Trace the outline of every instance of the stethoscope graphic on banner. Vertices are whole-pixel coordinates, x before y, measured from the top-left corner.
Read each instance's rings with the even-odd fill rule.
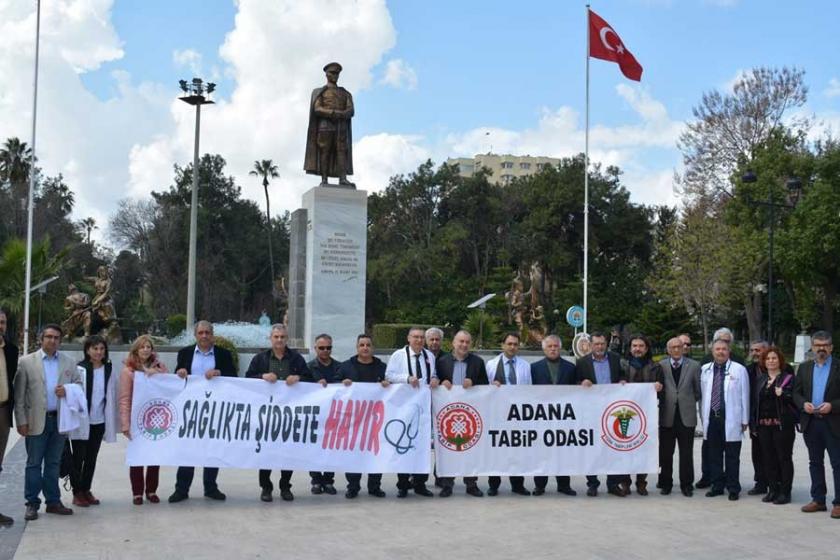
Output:
[[[408,421],[398,418],[393,419],[387,422],[385,426],[384,435],[387,442],[395,448],[397,454],[403,455],[415,447],[413,443],[419,434],[419,425],[421,414],[421,410],[419,406],[415,405],[413,413]]]

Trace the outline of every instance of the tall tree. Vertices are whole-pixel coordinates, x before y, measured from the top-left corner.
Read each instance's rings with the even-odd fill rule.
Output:
[[[86,242],[89,246],[91,242],[91,234],[93,229],[98,229],[95,219],[92,217],[88,217],[83,219],[79,223],[80,227],[85,231],[86,235]]]
[[[278,168],[271,159],[259,161],[255,160],[254,167],[249,173],[249,175],[262,177],[262,183],[264,190],[266,205],[266,223],[268,230],[268,236],[269,259],[271,276],[272,294],[272,308],[274,307],[273,300],[276,299],[276,277],[274,265],[272,241],[272,220],[270,212],[270,201],[268,187],[270,183],[269,179],[274,178],[279,178],[279,173]]]
[[[26,142],[21,142],[19,138],[13,137],[7,139],[0,148],[0,185],[4,190],[4,194],[9,198],[8,203],[4,205],[11,214],[13,221],[10,232],[12,236],[21,237],[25,235],[26,227],[26,207],[25,202],[28,197],[28,184],[30,175],[32,151]]]

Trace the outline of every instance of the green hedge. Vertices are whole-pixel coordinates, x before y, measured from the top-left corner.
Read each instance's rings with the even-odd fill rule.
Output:
[[[235,369],[238,374],[239,368],[239,356],[237,348],[231,340],[226,338],[222,336],[216,335],[214,338],[214,344],[231,352],[233,359]]]
[[[430,328],[437,325],[429,325],[401,323],[382,323],[373,325],[372,332],[373,341],[376,348],[399,348],[405,346],[409,330],[413,327],[420,327],[424,329]]]
[[[167,334],[171,339],[181,334],[186,328],[186,315],[182,314],[174,314],[166,317],[166,326]]]

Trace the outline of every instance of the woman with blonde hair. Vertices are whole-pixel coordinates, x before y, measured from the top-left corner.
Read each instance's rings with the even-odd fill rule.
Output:
[[[131,410],[133,391],[133,385],[135,372],[143,372],[147,375],[167,372],[167,368],[158,358],[154,350],[154,345],[150,335],[141,335],[132,344],[120,376],[119,393],[119,403],[121,426],[122,433],[131,440]],[[152,503],[159,503],[160,500],[156,493],[159,480],[159,466],[146,466],[144,475],[144,466],[131,466],[130,475],[134,505],[142,505],[144,492],[148,501]]]

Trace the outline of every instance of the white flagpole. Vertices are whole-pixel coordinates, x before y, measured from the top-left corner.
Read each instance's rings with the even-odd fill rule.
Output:
[[[588,252],[589,218],[589,190],[588,185],[589,149],[589,81],[590,45],[590,38],[589,19],[590,5],[586,4],[586,62],[585,111],[585,157],[584,180],[584,248],[583,273],[583,332],[588,334]]]
[[[33,88],[33,98],[30,169],[28,201],[27,239],[26,250],[25,285],[24,318],[23,347],[23,354],[28,353],[29,346],[30,306],[32,255],[33,221],[33,196],[35,185],[35,174],[36,128],[39,58],[40,19],[41,7],[41,1],[36,0],[36,34]]]

